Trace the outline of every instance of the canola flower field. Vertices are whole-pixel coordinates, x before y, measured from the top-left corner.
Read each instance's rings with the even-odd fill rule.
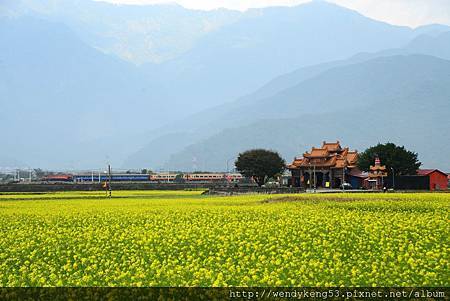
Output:
[[[449,247],[450,194],[308,194],[285,196],[274,195],[206,196],[200,192],[178,191],[130,191],[115,192],[112,199],[105,198],[102,192],[31,194],[0,194],[0,286],[276,286],[450,286]]]

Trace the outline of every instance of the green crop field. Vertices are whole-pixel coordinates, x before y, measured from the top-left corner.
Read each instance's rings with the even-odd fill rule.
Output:
[[[0,194],[0,286],[446,286],[450,286],[449,247],[450,194],[309,194],[286,196],[251,195],[227,197],[204,196],[199,192],[153,192],[134,191],[130,192],[114,192],[114,198],[107,200],[102,192],[35,194]]]

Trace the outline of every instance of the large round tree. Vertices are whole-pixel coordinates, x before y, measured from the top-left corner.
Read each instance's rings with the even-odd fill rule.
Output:
[[[276,175],[282,172],[285,168],[285,162],[280,156],[277,152],[272,151],[263,149],[254,149],[240,153],[235,163],[236,168],[243,176],[248,177],[253,177],[259,186],[263,185],[266,178],[274,177]]]
[[[364,171],[369,171],[370,165],[374,165],[374,161],[377,156],[380,160],[382,165],[386,165],[387,171],[391,176],[392,172],[392,167],[395,175],[415,175],[421,164],[418,159],[418,154],[408,150],[403,146],[398,146],[393,143],[380,144],[373,146],[358,155],[358,168]]]

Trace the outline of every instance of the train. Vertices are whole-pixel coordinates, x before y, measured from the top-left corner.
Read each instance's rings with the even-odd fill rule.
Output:
[[[154,174],[150,175],[150,181],[163,182],[173,182],[177,181],[182,182],[182,181],[189,182],[228,182],[239,181],[245,178],[241,174],[237,173],[229,174],[231,173],[194,173],[172,174],[166,174],[163,173],[159,174]]]
[[[134,182],[149,181],[149,175],[143,174],[112,174],[111,177],[111,181],[114,182]],[[73,182],[104,182],[109,180],[109,176],[106,174],[99,174],[101,175],[95,174],[83,174],[81,175],[73,175],[72,178]]]
[[[58,175],[50,175],[44,176],[40,178],[40,181],[45,182],[73,182],[73,176],[71,175],[66,174],[62,175],[60,174],[56,174]]]
[[[165,183],[178,183],[182,182],[195,183],[230,182],[238,182],[244,179],[244,178],[240,173],[156,173],[152,174],[111,174],[111,182],[142,182]],[[105,182],[109,180],[109,176],[106,174],[90,173],[92,174],[66,174],[48,175],[41,178],[41,181],[46,182],[52,182],[54,183],[59,182],[92,183]]]

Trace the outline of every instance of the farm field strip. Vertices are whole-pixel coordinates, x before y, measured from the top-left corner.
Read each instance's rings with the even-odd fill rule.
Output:
[[[229,197],[203,196],[200,191],[121,191],[113,193],[120,198],[102,198],[103,192],[74,192],[39,195],[0,195],[0,286],[342,286],[450,286],[449,247],[450,194],[383,194],[259,195],[245,195]]]

